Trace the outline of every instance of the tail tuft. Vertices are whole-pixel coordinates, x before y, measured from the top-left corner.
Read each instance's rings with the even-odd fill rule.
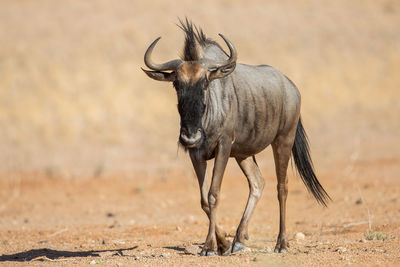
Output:
[[[306,186],[309,192],[311,192],[318,202],[322,205],[326,207],[327,206],[326,202],[331,199],[325,190],[319,182],[314,172],[313,165],[310,154],[309,149],[308,141],[306,133],[304,129],[300,117],[297,127],[295,139],[292,151],[293,156],[296,168],[302,180]]]

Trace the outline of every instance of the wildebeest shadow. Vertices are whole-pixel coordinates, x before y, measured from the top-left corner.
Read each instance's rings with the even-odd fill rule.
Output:
[[[180,253],[177,253],[181,255],[185,254],[185,246],[181,245],[183,246],[164,246],[163,248],[176,251]],[[191,245],[198,246],[202,246],[205,244],[203,243],[194,243]]]
[[[173,250],[179,252],[184,252],[185,250],[185,248],[184,247],[174,246],[166,246],[162,248]]]
[[[40,249],[34,249],[27,251],[8,255],[4,254],[0,256],[0,262],[11,261],[18,261],[22,262],[26,261],[30,261],[37,258],[44,257],[49,258],[47,259],[54,260],[59,258],[80,257],[87,257],[91,256],[95,257],[101,255],[98,253],[107,252],[115,252],[122,256],[122,251],[135,250],[138,246],[133,247],[120,249],[100,250],[78,251],[66,251],[54,250],[46,248]]]

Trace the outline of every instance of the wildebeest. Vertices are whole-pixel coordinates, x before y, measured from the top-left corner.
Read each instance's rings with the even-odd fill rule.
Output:
[[[248,224],[264,187],[264,181],[254,156],[271,144],[274,157],[277,180],[277,188],[280,211],[280,225],[275,252],[287,252],[288,244],[285,225],[286,201],[288,189],[287,169],[289,160],[292,154],[297,169],[308,190],[313,194],[317,201],[325,206],[329,196],[318,181],[313,169],[306,135],[300,117],[300,93],[292,81],[279,71],[268,65],[253,66],[236,63],[237,51],[231,42],[221,34],[231,53],[227,55],[219,44],[205,36],[202,30],[187,20],[178,26],[184,31],[185,39],[182,59],[176,59],[160,64],[154,63],[151,58],[152,51],[161,37],[157,38],[148,48],[144,57],[145,64],[150,70],[143,70],[149,77],[156,80],[172,82],[177,94],[180,119],[180,131],[179,142],[188,151],[199,182],[202,208],[209,218],[209,231],[200,255],[224,255],[241,250],[248,236]],[[250,190],[246,207],[232,244],[226,240],[224,232],[218,224],[216,211],[218,204],[222,179],[229,157],[234,157],[247,178]],[[215,159],[209,191],[205,179],[207,160]]]

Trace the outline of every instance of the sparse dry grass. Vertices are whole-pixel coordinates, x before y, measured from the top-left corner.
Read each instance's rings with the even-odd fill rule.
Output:
[[[193,1],[183,1],[178,4],[162,1],[71,1],[55,2],[50,0],[28,1],[4,0],[0,5],[0,124],[1,170],[33,168],[51,166],[89,166],[94,170],[106,160],[105,169],[130,167],[135,164],[142,166],[148,158],[143,160],[144,153],[153,160],[166,162],[175,156],[178,121],[174,92],[169,85],[149,80],[141,71],[143,54],[148,44],[159,35],[164,36],[155,53],[155,59],[165,60],[178,56],[183,40],[182,32],[174,25],[179,17],[188,16],[210,36],[216,38],[218,32],[222,32],[234,42],[239,52],[239,61],[254,64],[266,63],[275,66],[294,80],[301,90],[303,99],[303,116],[315,142],[325,144],[351,137],[341,145],[347,147],[352,141],[352,135],[362,133],[364,141],[381,138],[389,140],[400,133],[398,96],[400,84],[400,6],[398,1],[290,1],[203,1],[200,5]],[[168,155],[160,155],[160,148]]]

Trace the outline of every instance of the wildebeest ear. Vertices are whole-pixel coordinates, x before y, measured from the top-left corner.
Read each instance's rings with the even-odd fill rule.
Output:
[[[171,82],[175,80],[175,72],[171,72],[153,71],[146,70],[142,68],[143,71],[151,78],[155,80],[162,81],[166,81]]]
[[[209,80],[212,81],[212,80],[222,78],[228,75],[233,72],[236,66],[236,62],[232,62],[234,63],[230,64],[217,68],[213,70],[210,70],[209,75]]]

